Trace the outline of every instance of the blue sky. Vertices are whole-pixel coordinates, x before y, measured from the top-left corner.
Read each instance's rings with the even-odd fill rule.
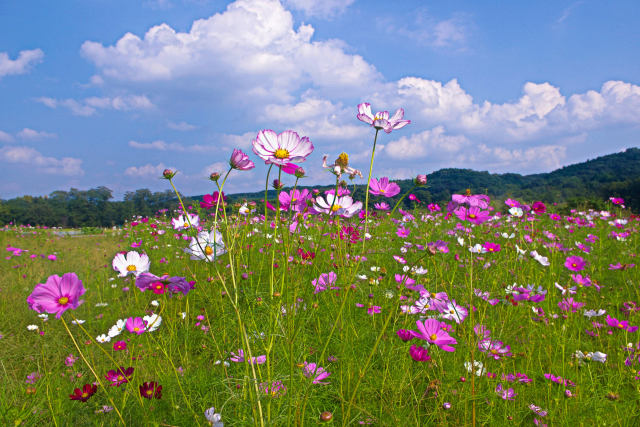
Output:
[[[233,172],[225,189],[231,192],[256,190],[264,186],[265,166],[251,151],[251,142],[260,129],[293,130],[311,139],[316,149],[306,162],[307,184],[327,184],[333,180],[321,167],[323,153],[334,159],[342,150],[350,153],[352,166],[366,170],[374,131],[356,119],[356,104],[370,102],[374,111],[404,108],[411,125],[380,137],[374,175],[407,178],[450,166],[497,172],[537,173],[640,145],[640,4],[636,1],[545,1],[529,2],[473,1],[281,0],[74,0],[0,1],[0,165],[5,173],[0,185],[0,199],[106,185],[118,196],[137,188],[168,189],[166,182],[157,178],[166,166],[180,170],[175,183],[184,194],[194,195],[214,191],[206,178],[211,171],[225,172],[232,148],[242,148],[258,165],[252,172]]]

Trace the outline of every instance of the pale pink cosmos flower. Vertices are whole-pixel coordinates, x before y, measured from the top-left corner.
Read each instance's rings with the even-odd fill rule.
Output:
[[[370,103],[362,103],[358,105],[358,113],[357,118],[362,121],[371,125],[378,130],[383,129],[386,133],[390,133],[393,131],[401,128],[412,122],[409,120],[403,120],[404,114],[404,110],[400,107],[390,119],[388,111],[377,112],[374,116],[372,113]]]
[[[245,357],[243,349],[238,349],[237,354],[233,352],[231,352],[231,356],[229,360],[233,362],[240,363],[246,361],[248,361],[249,359],[245,359]],[[266,355],[260,355],[262,356],[253,357],[250,359],[250,365],[251,364],[264,364],[266,361]]]
[[[280,166],[285,166],[292,162],[300,162],[305,161],[307,156],[311,154],[314,148],[313,144],[308,137],[301,137],[294,131],[288,130],[278,134],[272,130],[263,130],[258,133],[256,138],[253,142],[253,152],[266,162],[264,164],[274,164]]]
[[[319,278],[313,280],[311,284],[315,287],[314,294],[324,291],[335,283],[337,279],[337,276],[335,272],[331,272],[327,273],[324,273],[319,276]]]
[[[503,357],[507,357],[512,355],[510,350],[510,346],[506,345],[500,341],[489,339],[484,339],[478,343],[479,350],[482,352],[486,352],[489,357],[493,357],[496,361]]]
[[[115,256],[112,262],[113,269],[119,272],[119,277],[125,277],[129,274],[136,276],[144,272],[149,271],[150,265],[149,257],[145,254],[140,254],[135,251],[130,251],[125,255],[120,253]]]
[[[327,194],[325,199],[320,196],[316,197],[314,206],[313,207],[316,212],[332,215],[337,215],[348,218],[351,217],[362,209],[362,202],[354,202],[350,196],[335,197],[335,194]]]
[[[29,308],[39,313],[45,313],[56,314],[56,318],[60,318],[63,312],[69,309],[75,309],[85,301],[79,299],[86,291],[81,281],[75,273],[66,273],[61,277],[57,275],[49,276],[44,284],[37,284],[32,293],[27,297],[27,301]]]
[[[231,168],[244,171],[249,170],[255,168],[255,164],[249,158],[247,154],[238,149],[234,149],[229,162]]]
[[[369,192],[373,195],[379,195],[390,198],[395,196],[400,193],[400,187],[395,183],[390,183],[388,177],[383,177],[378,180],[373,177],[370,181],[370,187]]]

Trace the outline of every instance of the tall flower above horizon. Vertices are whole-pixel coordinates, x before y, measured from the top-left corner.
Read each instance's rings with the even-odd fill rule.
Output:
[[[238,149],[234,149],[229,162],[231,168],[233,169],[245,171],[255,168],[254,162],[250,160],[247,154],[242,151]]]
[[[113,258],[112,265],[113,269],[119,272],[119,277],[125,277],[129,274],[132,274],[137,277],[141,273],[149,271],[150,265],[149,257],[145,254],[140,254],[136,251],[129,251],[126,255],[119,253]]]
[[[185,230],[192,226],[197,228],[199,225],[199,217],[197,214],[189,213],[187,219],[186,215],[179,215],[178,218],[171,218],[171,224],[175,230]]]
[[[27,297],[27,301],[29,308],[39,313],[45,313],[56,314],[56,318],[60,318],[63,312],[69,309],[75,309],[85,301],[79,299],[86,291],[81,281],[75,273],[66,273],[61,277],[57,275],[49,276],[47,280],[44,284],[37,284],[32,293]]]
[[[394,183],[390,183],[388,177],[382,177],[379,181],[374,178],[370,179],[370,187],[369,192],[373,195],[381,195],[388,198],[393,197],[400,193],[400,188],[398,184]]]
[[[272,130],[266,129],[259,132],[256,138],[252,143],[253,152],[266,162],[264,164],[274,164],[282,167],[292,162],[303,162],[312,153],[314,146],[308,137],[300,137],[297,132],[290,130],[285,131],[279,134]]]
[[[399,129],[412,122],[409,120],[404,120],[404,110],[400,107],[390,119],[388,111],[377,112],[374,116],[372,113],[370,103],[362,103],[358,105],[358,111],[357,118],[361,121],[369,124],[378,130],[383,129],[386,133],[390,133],[394,130]]]
[[[361,171],[356,169],[349,166],[349,158],[348,153],[342,152],[334,162],[333,164],[328,165],[327,162],[328,155],[323,155],[323,168],[328,169],[331,173],[335,174],[338,179],[340,179],[343,173],[348,174],[351,178],[355,178],[357,176],[363,177]]]

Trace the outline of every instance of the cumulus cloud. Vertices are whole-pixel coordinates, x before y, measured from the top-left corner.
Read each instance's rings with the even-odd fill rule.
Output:
[[[133,166],[129,167],[124,171],[124,175],[137,178],[158,178],[162,177],[162,172],[166,169],[176,169],[171,167],[167,167],[162,163],[156,165],[148,164],[141,166]]]
[[[259,118],[267,122],[274,122],[283,125],[287,128],[296,129],[300,135],[314,138],[332,140],[347,140],[365,136],[368,132],[367,128],[354,120],[358,110],[353,107],[344,108],[341,103],[333,103],[329,100],[304,96],[300,102],[295,104],[270,104],[264,107],[263,115]]]
[[[24,74],[28,72],[34,64],[41,62],[44,56],[44,52],[40,49],[36,49],[32,50],[24,50],[19,53],[17,59],[11,60],[7,52],[0,52],[0,78],[7,75],[13,75]]]
[[[66,157],[59,159],[52,157],[48,157],[44,156],[39,152],[33,148],[21,146],[5,146],[0,149],[0,160],[9,163],[26,165],[32,167],[37,171],[42,173],[72,176],[78,176],[85,175],[82,166],[82,159]]]
[[[311,85],[326,89],[354,92],[382,79],[375,68],[360,56],[346,53],[344,43],[338,40],[312,41],[313,27],[304,24],[295,29],[292,16],[278,0],[239,0],[228,5],[225,11],[204,19],[194,21],[189,32],[178,32],[165,23],[152,27],[142,37],[129,33],[125,34],[113,45],[107,46],[91,41],[84,42],[81,49],[83,55],[98,67],[103,76],[123,82],[199,81],[203,85],[226,89],[233,88],[249,101],[259,97],[277,97],[287,102],[296,90],[304,85]]]
[[[308,16],[327,18],[343,13],[355,0],[325,0],[321,1],[315,0],[285,0],[285,4],[291,8],[303,11]]]
[[[17,134],[18,137],[25,140],[38,140],[51,138],[55,138],[58,136],[54,133],[50,133],[43,131],[39,131],[28,128],[25,128],[20,131]]]
[[[0,142],[11,142],[14,140],[13,136],[5,132],[0,130]]]
[[[442,152],[458,152],[470,142],[464,135],[446,135],[444,127],[438,125],[438,127],[408,136],[404,136],[387,144],[386,151],[391,158],[398,159],[417,159],[426,157],[434,152],[438,154]]]
[[[89,97],[79,101],[72,99],[58,99],[47,97],[40,97],[35,100],[50,108],[54,109],[58,107],[63,107],[69,109],[74,115],[83,116],[93,116],[99,109],[106,110],[126,111],[137,110],[148,110],[154,108],[154,104],[144,95],[124,95],[126,96],[106,97]]]

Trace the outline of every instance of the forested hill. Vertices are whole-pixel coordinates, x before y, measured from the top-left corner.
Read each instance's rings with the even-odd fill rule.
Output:
[[[610,196],[624,197],[627,205],[636,213],[640,211],[640,148],[629,148],[623,152],[607,155],[585,162],[564,167],[549,173],[522,175],[513,173],[495,174],[464,169],[442,169],[428,175],[428,186],[414,189],[413,193],[424,203],[445,203],[450,200],[452,194],[464,192],[468,188],[474,193],[488,194],[497,204],[508,198],[515,198],[527,202],[539,200],[549,203],[556,202],[566,208],[578,206],[603,207]],[[123,201],[112,201],[112,190],[104,187],[87,190],[56,191],[47,196],[37,197],[25,196],[9,200],[0,200],[0,226],[8,223],[72,227],[120,225],[134,215],[151,216],[161,209],[174,209],[178,207],[177,197],[170,191],[158,192],[142,189],[126,193]],[[262,201],[265,192],[230,194],[230,203],[246,200]],[[402,191],[392,203],[413,186],[412,180],[399,180]],[[355,197],[360,199],[365,190],[364,185],[357,185]],[[202,196],[186,197],[185,203],[195,204]],[[414,205],[407,197],[404,202],[406,208]],[[331,186],[313,186],[323,191]],[[269,197],[273,200],[276,192],[271,189]]]

